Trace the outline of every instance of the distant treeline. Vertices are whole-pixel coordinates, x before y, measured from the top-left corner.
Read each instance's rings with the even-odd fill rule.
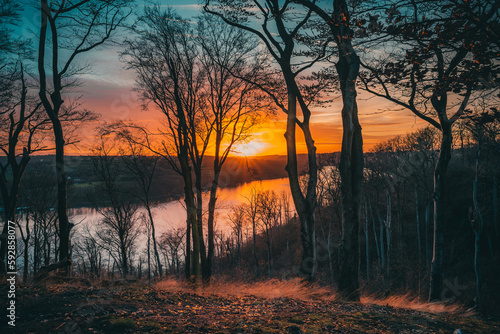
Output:
[[[229,157],[223,168],[224,178],[222,187],[235,187],[243,183],[259,180],[286,178],[287,174],[285,170],[286,156],[278,155],[265,155],[267,156]],[[90,187],[100,182],[93,169],[91,156],[68,156],[67,161],[68,189],[69,198],[68,203],[69,207],[75,207],[92,206],[88,199]],[[151,197],[154,201],[165,202],[183,196],[183,181],[181,176],[173,170],[165,160],[159,160],[157,169],[154,174],[154,179],[151,191]],[[55,160],[53,155],[32,156],[29,167],[26,172],[25,179],[55,177],[54,172]],[[213,164],[213,157],[207,156],[204,162],[202,172],[205,180],[204,187],[208,191],[211,182],[210,177],[214,175],[210,168]],[[306,154],[299,154],[298,159],[302,171],[306,171]],[[133,184],[131,177],[124,174],[119,180],[124,184]],[[27,183],[33,181],[27,180]]]

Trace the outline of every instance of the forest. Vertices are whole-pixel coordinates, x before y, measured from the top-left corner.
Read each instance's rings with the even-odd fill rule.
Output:
[[[2,308],[8,310],[0,325],[18,332],[229,332],[438,333],[500,332],[500,219],[499,215],[500,139],[500,6],[497,0],[283,0],[199,0],[185,5],[179,1],[87,0],[0,1],[0,174],[1,212],[0,265]],[[260,148],[274,145],[280,153],[266,155]],[[106,76],[106,68],[122,70]],[[112,97],[118,86],[122,97]],[[46,322],[46,331],[36,326]]]

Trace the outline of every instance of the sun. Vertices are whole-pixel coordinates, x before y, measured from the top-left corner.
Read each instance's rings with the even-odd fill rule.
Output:
[[[233,148],[232,155],[237,156],[254,156],[258,155],[267,149],[269,145],[267,143],[259,141],[253,141],[246,143],[242,143]]]

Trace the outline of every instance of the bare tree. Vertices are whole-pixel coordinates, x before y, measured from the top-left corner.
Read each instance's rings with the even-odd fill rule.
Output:
[[[64,105],[63,96],[76,81],[74,75],[80,72],[85,67],[75,68],[75,61],[80,55],[92,50],[109,40],[114,31],[123,23],[131,12],[126,10],[130,0],[103,1],[91,0],[85,0],[77,2],[40,0],[40,29],[38,51],[39,98],[51,122],[54,137],[56,166],[58,190],[58,199],[57,206],[60,235],[59,259],[60,263],[54,268],[67,266],[71,264],[70,253],[70,224],[67,212],[67,179],[64,148],[67,143],[67,138],[61,116],[72,109]],[[82,119],[88,119],[90,113],[85,110],[72,110]]]
[[[170,9],[164,12],[159,8],[145,9],[144,27],[136,41],[129,42],[129,49],[124,54],[124,60],[137,71],[139,85],[145,105],[152,103],[166,116],[165,130],[161,130],[163,139],[159,148],[152,148],[149,132],[142,131],[148,138],[144,144],[156,153],[165,157],[172,167],[184,178],[186,207],[188,212],[188,229],[192,228],[193,243],[192,264],[195,276],[198,276],[200,259],[203,277],[207,279],[211,276],[214,247],[213,241],[215,210],[220,172],[234,144],[247,139],[249,130],[256,122],[260,103],[249,80],[240,79],[254,74],[255,65],[249,68],[249,55],[255,48],[255,43],[241,32],[221,24],[214,18],[201,16],[197,32]],[[208,253],[205,249],[203,227],[203,183],[201,169],[208,146],[214,144],[214,167],[210,193],[208,216]],[[188,231],[188,240],[192,235]],[[186,246],[190,247],[189,240]]]
[[[261,67],[256,50],[258,45],[253,36],[239,29],[227,25],[217,17],[205,14],[200,17],[198,25],[198,41],[201,46],[200,60],[202,68],[206,75],[206,82],[204,86],[207,110],[205,110],[205,117],[210,122],[213,133],[214,154],[213,173],[214,174],[210,189],[210,197],[208,207],[208,219],[207,223],[208,237],[208,248],[206,268],[204,268],[204,276],[207,280],[211,276],[214,254],[214,227],[215,211],[220,174],[229,154],[233,151],[235,144],[245,141],[250,135],[250,131],[258,121],[259,116],[269,109],[269,105],[261,102],[263,101],[256,86],[252,84]],[[202,196],[197,196],[199,202]],[[252,56],[256,59],[251,61]]]
[[[97,236],[101,239],[103,247],[110,252],[110,253],[120,265],[122,276],[125,277],[129,274],[131,262],[131,254],[134,250],[134,244],[139,233],[138,226],[138,218],[137,214],[138,206],[130,201],[128,193],[119,182],[119,179],[122,174],[119,164],[119,157],[110,155],[112,147],[105,138],[101,137],[100,141],[93,149],[93,155],[92,160],[94,171],[102,185],[103,201],[99,203],[93,200],[93,206],[102,217],[100,221],[100,225],[96,230]]]
[[[98,278],[101,277],[102,269],[104,264],[103,261],[103,247],[100,243],[99,240],[94,231],[93,233],[87,224],[83,233],[81,233],[74,247],[81,258],[81,264],[83,268],[83,274],[90,274],[94,277]]]
[[[257,273],[258,265],[257,249],[256,244],[258,224],[258,195],[260,192],[260,190],[252,186],[249,197],[246,198],[248,203],[243,204],[243,209],[252,226],[252,247],[253,263],[254,273]]]
[[[320,168],[318,174],[318,213],[321,242],[320,244],[326,249],[330,274],[331,278],[334,279],[333,252],[332,248],[334,244],[332,238],[341,232],[341,213],[340,174],[338,168],[338,158],[334,155],[330,155],[320,160],[319,164]],[[335,221],[340,223],[336,226]]]
[[[316,150],[310,129],[310,99],[315,99],[323,87],[321,83],[309,91],[302,85],[298,83],[298,76],[323,58],[329,39],[325,39],[318,35],[316,41],[320,44],[319,49],[313,56],[304,61],[304,57],[297,65],[294,58],[299,55],[304,56],[309,54],[303,50],[299,51],[299,45],[308,38],[302,35],[302,30],[306,28],[311,16],[311,10],[301,13],[296,11],[292,3],[288,1],[281,5],[275,0],[256,1],[252,2],[244,0],[234,2],[222,0],[216,1],[206,0],[204,10],[209,13],[218,16],[228,24],[247,31],[258,37],[276,62],[282,76],[282,82],[276,85],[257,84],[259,88],[269,95],[277,106],[287,114],[287,129],[285,135],[287,146],[287,171],[293,200],[301,222],[301,236],[303,249],[301,271],[309,280],[313,280],[315,276],[316,264],[316,242],[315,221],[317,173]],[[301,191],[297,162],[296,145],[296,129],[297,125],[301,130],[305,138],[308,157],[309,176],[306,194]],[[286,92],[276,92],[275,88],[281,85],[286,86]],[[297,107],[300,107],[303,118],[299,120]],[[297,14],[292,16],[286,14],[291,11]],[[266,76],[268,84],[271,77]]]
[[[248,222],[248,219],[246,214],[244,205],[239,205],[233,207],[228,215],[229,220],[233,233],[236,237],[237,251],[237,267],[241,266],[241,249],[243,241],[243,231]]]
[[[161,155],[184,180],[184,199],[187,211],[185,273],[187,278],[191,278],[191,265],[195,277],[199,277],[200,269],[200,237],[196,203],[190,153],[194,147],[199,155],[204,156],[208,143],[205,130],[201,129],[204,121],[198,111],[200,107],[200,97],[203,75],[199,69],[200,65],[197,59],[198,51],[191,38],[196,34],[190,24],[182,19],[170,9],[163,11],[158,7],[146,8],[142,20],[143,24],[138,32],[139,36],[136,40],[128,42],[128,48],[124,54],[124,60],[137,72],[137,86],[142,95],[145,107],[152,104],[162,112],[165,117],[165,130],[160,130],[162,136],[161,143],[155,148],[149,133],[145,129],[140,130],[144,138],[144,145],[157,154]],[[193,238],[193,251],[191,251],[191,238]],[[199,135],[203,144],[198,145]]]
[[[258,216],[261,223],[260,226],[266,237],[267,251],[267,258],[268,276],[271,277],[273,263],[274,259],[273,252],[273,230],[278,224],[281,217],[281,206],[277,194],[271,190],[266,190],[258,194]]]
[[[24,65],[28,60],[25,55],[28,51],[25,47],[21,47],[7,59],[12,60],[0,69],[0,85],[8,87],[5,92],[6,96],[0,104],[0,150],[5,159],[0,159],[0,190],[4,212],[5,221],[16,221],[16,211],[21,182],[24,175],[32,154],[46,149],[41,140],[41,132],[47,129],[48,120],[41,111],[40,105],[34,98],[30,91],[32,83],[28,81]],[[5,271],[4,262],[6,251],[6,239],[2,238],[0,242],[0,273]],[[2,235],[6,235],[7,224],[4,224]]]
[[[128,139],[126,148],[122,149],[120,153],[123,162],[126,168],[130,173],[137,186],[140,191],[140,194],[133,193],[139,200],[145,208],[147,213],[148,239],[152,242],[155,261],[158,273],[161,278],[162,274],[162,266],[159,255],[156,237],[156,232],[152,210],[154,204],[151,198],[151,189],[155,173],[159,158],[158,156],[146,156],[144,147],[129,140]]]
[[[180,258],[181,254],[180,253],[183,248],[183,244],[185,241],[185,230],[179,228],[164,233],[160,236],[160,240],[159,245],[163,252],[165,258],[166,266],[169,257],[170,259],[170,269],[171,273],[176,274],[180,276],[181,264]]]

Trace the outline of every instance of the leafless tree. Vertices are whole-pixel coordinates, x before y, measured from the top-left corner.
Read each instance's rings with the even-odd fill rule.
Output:
[[[257,273],[258,265],[257,249],[256,244],[258,225],[259,224],[258,219],[258,196],[261,191],[257,187],[252,187],[250,193],[249,197],[246,198],[247,202],[242,205],[242,208],[246,215],[251,225],[252,231],[252,245],[253,265],[254,273]]]
[[[47,130],[48,120],[42,112],[40,103],[35,100],[32,91],[32,83],[26,72],[25,63],[29,61],[26,57],[27,49],[21,46],[18,50],[7,56],[8,60],[0,70],[0,85],[8,87],[5,96],[0,103],[0,150],[2,157],[0,161],[0,191],[2,198],[5,221],[16,221],[16,211],[21,183],[32,154],[46,149],[41,140],[42,132]],[[6,253],[6,239],[2,238],[0,242],[0,273],[4,272],[4,261]],[[3,226],[2,236],[6,233],[7,223]]]
[[[92,160],[94,171],[102,185],[103,201],[98,203],[93,199],[93,206],[102,217],[96,230],[96,234],[102,242],[103,247],[110,252],[110,253],[120,265],[122,276],[125,277],[129,274],[131,261],[132,261],[131,255],[134,250],[134,244],[139,233],[138,226],[138,206],[129,200],[127,192],[119,182],[119,179],[122,174],[119,164],[119,157],[111,155],[112,148],[105,138],[101,137],[98,143],[94,146]]]
[[[65,267],[71,264],[70,253],[70,224],[67,212],[67,179],[64,148],[67,143],[67,135],[62,119],[63,114],[72,113],[74,119],[88,119],[92,113],[86,110],[70,108],[62,97],[76,82],[75,74],[81,73],[85,67],[75,66],[77,58],[105,43],[128,16],[131,12],[127,8],[130,0],[99,1],[95,0],[71,1],[58,1],[40,0],[40,5],[38,9],[41,17],[38,50],[39,98],[51,122],[54,138],[58,193],[57,207],[60,236],[59,259],[60,263],[52,268]]]
[[[267,250],[267,260],[268,276],[271,277],[273,263],[274,259],[273,252],[273,231],[276,226],[278,226],[281,216],[281,206],[277,194],[271,190],[266,190],[259,193],[257,198],[258,202],[258,215],[260,223],[260,226],[266,238]]]
[[[86,274],[88,273],[92,275],[97,278],[101,277],[103,266],[103,252],[104,248],[99,241],[100,241],[95,232],[92,232],[88,225],[86,225],[84,231],[80,233],[79,237],[74,246],[76,253],[78,253],[81,259],[81,264],[83,268],[83,273]]]
[[[156,237],[156,232],[152,210],[154,203],[151,198],[151,189],[159,158],[158,156],[146,156],[146,151],[144,147],[128,139],[125,146],[120,150],[120,154],[125,167],[129,172],[140,192],[133,191],[134,197],[138,198],[146,210],[147,216],[148,241],[151,241],[153,246],[153,252],[156,263],[157,270],[160,277],[162,276],[162,266],[159,255]]]
[[[259,91],[256,86],[252,84],[261,67],[256,50],[258,45],[251,35],[241,30],[227,25],[220,19],[214,16],[205,14],[199,17],[198,28],[198,42],[201,46],[200,60],[203,70],[206,74],[206,81],[204,88],[207,110],[204,111],[205,117],[210,123],[213,139],[214,149],[213,178],[210,189],[210,197],[208,207],[208,219],[207,223],[208,237],[208,248],[206,268],[204,270],[204,277],[208,279],[211,275],[214,252],[214,227],[215,211],[220,174],[223,166],[235,145],[246,140],[250,135],[250,130],[258,123],[258,119],[270,109],[269,104],[264,103]]]
[[[199,51],[192,38],[196,34],[191,24],[183,20],[170,9],[163,11],[158,7],[145,8],[137,40],[128,41],[128,47],[123,56],[129,67],[137,72],[137,85],[143,99],[145,108],[150,104],[161,111],[165,117],[165,130],[160,130],[161,136],[160,143],[155,148],[152,136],[146,129],[140,129],[145,145],[156,154],[161,155],[184,180],[184,199],[187,211],[185,273],[187,278],[191,278],[191,266],[195,277],[200,275],[200,235],[197,220],[197,210],[192,171],[191,158],[204,156],[208,145],[208,132],[212,129],[204,127],[206,121],[200,113],[202,84],[204,75],[200,69],[200,64],[197,58]],[[193,251],[191,251],[191,237],[193,241]]]
[[[213,234],[217,193],[221,169],[235,144],[246,139],[250,129],[256,122],[260,101],[255,95],[255,88],[239,76],[255,75],[248,57],[255,48],[255,44],[241,32],[226,26],[207,16],[199,17],[198,31],[171,10],[163,11],[157,7],[146,9],[138,39],[130,42],[128,49],[124,54],[124,59],[138,74],[138,89],[141,93],[145,106],[152,104],[165,115],[165,130],[160,130],[162,138],[158,148],[152,148],[152,134],[144,129],[141,134],[147,138],[144,144],[155,153],[165,157],[172,167],[183,177],[185,185],[185,199],[188,216],[187,248],[190,248],[191,228],[193,241],[192,263],[187,259],[187,272],[192,265],[195,276],[199,275],[200,259],[203,277],[207,280],[211,275],[214,248]],[[210,193],[208,216],[208,252],[205,248],[203,228],[203,183],[201,169],[207,149],[213,144],[214,150],[214,167]]]
[[[232,208],[230,213],[228,215],[229,220],[233,233],[236,237],[237,251],[237,263],[238,267],[241,266],[241,249],[243,241],[243,231],[248,222],[248,220],[245,209],[245,205],[239,205]]]
[[[165,232],[161,235],[159,245],[163,252],[165,258],[166,266],[168,266],[167,262],[170,258],[170,272],[175,274],[180,275],[181,262],[180,260],[181,252],[183,248],[183,244],[185,241],[185,230],[180,228]]]
[[[301,234],[303,249],[301,272],[310,280],[314,280],[316,265],[316,241],[315,222],[317,173],[316,150],[310,129],[310,119],[311,115],[310,102],[317,99],[319,93],[324,87],[322,83],[317,84],[313,89],[309,89],[298,82],[298,77],[323,58],[329,39],[316,34],[316,53],[312,56],[303,58],[299,61],[295,58],[299,54],[303,57],[310,54],[299,49],[300,44],[304,45],[303,41],[308,39],[302,31],[306,28],[313,28],[308,24],[312,11],[308,9],[304,12],[296,11],[292,2],[288,1],[281,5],[275,0],[256,1],[252,2],[244,0],[234,2],[222,0],[216,1],[207,0],[204,7],[205,11],[219,17],[228,24],[247,31],[258,37],[277,64],[281,78],[277,83],[269,85],[272,77],[267,75],[267,84],[258,84],[259,88],[269,95],[278,108],[287,114],[287,129],[285,135],[287,146],[287,171],[293,200],[299,217],[301,221]],[[307,190],[305,194],[301,191],[297,162],[296,145],[296,129],[297,125],[301,130],[304,136],[308,155],[308,170],[309,176]],[[276,87],[286,87],[286,91],[276,91]],[[303,117],[299,121],[298,112],[299,106]],[[289,16],[287,12],[294,12],[294,16]]]
[[[335,220],[341,223],[341,213],[340,174],[338,168],[338,158],[332,155],[320,159],[319,165],[320,167],[318,175],[318,213],[320,234],[323,247],[327,253],[330,275],[334,279],[333,250],[334,242],[332,239],[336,234],[340,234],[341,226],[335,227]]]

